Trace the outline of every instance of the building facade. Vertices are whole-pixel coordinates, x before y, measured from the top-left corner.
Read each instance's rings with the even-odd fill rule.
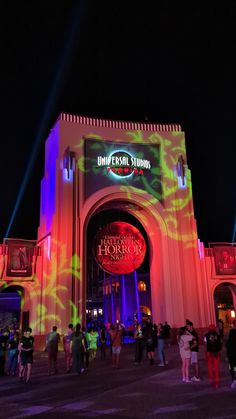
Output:
[[[226,313],[234,315],[236,292],[235,247],[222,244],[206,250],[198,238],[193,204],[191,174],[187,164],[185,136],[179,125],[161,125],[145,123],[120,122],[61,114],[46,140],[45,153],[45,170],[41,185],[40,222],[37,241],[26,244],[26,256],[31,269],[29,273],[25,267],[19,249],[23,245],[7,240],[1,247],[1,289],[4,293],[21,291],[20,320],[30,324],[35,334],[44,335],[55,323],[62,332],[70,321],[85,323],[100,317],[102,321],[111,323],[119,319],[128,326],[135,320],[149,314],[155,323],[167,321],[174,327],[180,327],[188,317],[198,329],[216,321],[217,310],[224,310],[223,291],[217,294],[217,289],[225,285],[231,296],[231,311]],[[232,268],[221,268],[220,254],[229,249]],[[13,262],[12,247],[15,251],[16,269],[10,269]]]

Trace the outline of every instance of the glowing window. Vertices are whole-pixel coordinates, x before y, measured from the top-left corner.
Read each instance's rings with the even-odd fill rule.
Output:
[[[146,283],[142,281],[139,281],[138,284],[138,291],[142,292],[146,291]]]

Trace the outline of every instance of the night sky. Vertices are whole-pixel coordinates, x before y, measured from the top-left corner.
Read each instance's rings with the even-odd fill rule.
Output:
[[[139,2],[127,1],[46,1],[0,2],[1,54],[0,102],[1,142],[1,162],[0,242],[5,237],[20,190],[23,195],[8,237],[36,239],[39,220],[40,184],[44,171],[44,143],[49,130],[61,112],[110,119],[180,124],[186,135],[188,166],[192,173],[194,205],[199,237],[206,245],[210,242],[232,242],[236,207],[235,167],[236,145],[236,70],[234,62],[236,43],[236,7],[233,1],[221,2],[219,6],[214,2],[204,2],[208,8],[201,6],[196,2],[154,1]],[[25,179],[26,188],[21,189]]]

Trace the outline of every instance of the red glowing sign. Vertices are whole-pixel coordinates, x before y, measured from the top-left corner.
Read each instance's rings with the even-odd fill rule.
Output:
[[[127,274],[136,270],[143,262],[146,252],[146,246],[145,239],[137,228],[132,225],[125,222],[112,222],[104,227],[101,231],[99,231],[95,238],[94,246],[95,256],[98,263],[105,271],[114,274]]]

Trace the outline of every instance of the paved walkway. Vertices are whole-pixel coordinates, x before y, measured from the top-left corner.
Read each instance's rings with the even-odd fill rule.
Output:
[[[231,381],[225,357],[222,353],[221,372],[222,381],[219,389],[212,389],[207,379],[203,346],[200,351],[201,383],[182,383],[180,371],[180,359],[177,345],[167,349],[168,367],[158,367],[158,361],[151,367],[146,359],[141,366],[135,366],[133,360],[133,345],[126,345],[123,349],[120,369],[114,371],[111,367],[111,357],[107,349],[107,360],[100,360],[98,351],[98,359],[93,362],[89,372],[80,376],[73,374],[65,374],[63,354],[59,353],[59,375],[47,377],[47,358],[45,353],[36,353],[33,368],[32,385],[21,384],[15,377],[0,377],[0,418],[81,418],[106,418],[111,419],[122,418],[169,419],[178,418],[185,419],[206,418],[219,419],[236,418],[236,391],[230,388]]]

